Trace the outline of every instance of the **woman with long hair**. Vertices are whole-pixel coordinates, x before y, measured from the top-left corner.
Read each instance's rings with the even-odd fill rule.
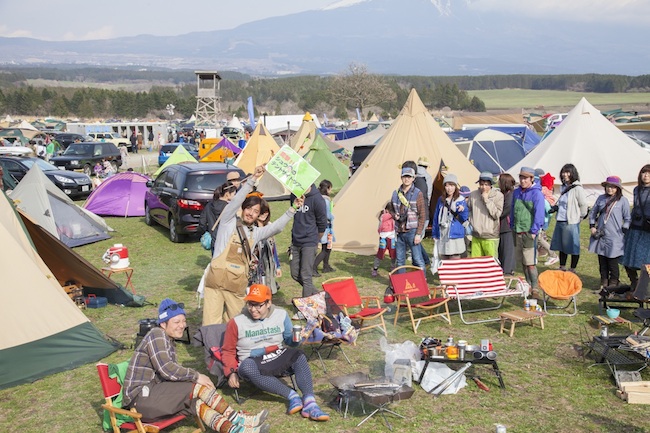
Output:
[[[585,192],[582,186],[578,172],[575,166],[569,163],[564,165],[560,171],[560,179],[562,183],[560,190],[561,193],[554,208],[556,215],[556,224],[551,242],[551,249],[559,252],[560,264],[560,270],[567,270],[566,266],[569,254],[571,258],[569,271],[574,272],[578,264],[580,256],[580,223],[587,214],[588,210]]]
[[[514,177],[508,173],[503,173],[499,175],[498,182],[499,188],[504,196],[504,203],[503,210],[500,217],[500,229],[498,253],[499,261],[503,270],[505,275],[514,275],[515,265],[515,248],[513,232],[510,223],[514,188],[516,183]]]
[[[638,176],[638,183],[633,192],[633,205],[630,226],[625,236],[625,240],[624,253],[622,263],[625,267],[627,275],[630,279],[632,290],[635,290],[638,280],[638,270],[644,265],[650,263],[650,164],[646,164],[641,169]]]
[[[447,174],[443,180],[444,193],[438,200],[432,221],[432,237],[436,242],[440,259],[460,259],[462,254],[466,252],[465,235],[465,228],[463,224],[468,223],[469,212],[464,197],[460,195],[460,188],[455,174]]]

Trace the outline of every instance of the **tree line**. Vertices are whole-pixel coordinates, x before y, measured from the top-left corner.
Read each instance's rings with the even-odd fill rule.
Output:
[[[339,118],[348,118],[359,108],[365,117],[371,111],[384,117],[395,117],[405,102],[411,89],[415,88],[426,107],[432,109],[447,107],[453,110],[485,111],[485,105],[478,97],[470,97],[467,90],[476,90],[509,88],[586,91],[606,93],[650,90],[650,75],[636,76],[590,74],[574,75],[506,75],[425,77],[421,76],[386,76],[369,73],[364,66],[351,64],[348,70],[334,76],[303,76],[276,78],[258,78],[235,72],[220,72],[222,108],[225,112],[246,117],[245,102],[250,95],[254,98],[258,116],[261,111],[276,114],[282,114],[282,105],[290,101],[301,110],[327,114]],[[193,71],[92,68],[67,67],[61,68],[5,67],[0,69],[0,112],[5,114],[65,117],[82,117],[123,118],[168,117],[165,108],[170,103],[176,107],[176,116],[190,117],[196,109],[196,78]],[[132,91],[85,87],[90,83],[120,83],[143,82],[156,83],[147,91]],[[35,87],[26,83],[34,79],[72,82],[73,86]]]

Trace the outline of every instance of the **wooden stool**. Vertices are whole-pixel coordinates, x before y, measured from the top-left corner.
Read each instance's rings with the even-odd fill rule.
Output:
[[[544,330],[544,325],[543,318],[547,313],[540,311],[533,311],[517,310],[519,311],[505,312],[499,315],[501,322],[500,333],[503,333],[506,321],[511,321],[511,325],[509,333],[510,337],[514,336],[515,325],[519,322],[523,322],[527,321],[530,322],[531,326],[534,326],[533,321],[535,319],[539,319],[541,329]]]
[[[130,267],[122,268],[117,268],[103,267],[100,271],[110,279],[113,274],[124,273],[126,274],[126,282],[124,286],[126,288],[130,288],[133,294],[137,294],[136,293],[135,289],[132,283],[132,276],[135,269]]]
[[[627,326],[631,331],[632,327],[632,322],[626,319],[619,316],[613,319],[605,315],[595,315],[591,317],[600,325],[605,325],[605,326],[621,324]]]

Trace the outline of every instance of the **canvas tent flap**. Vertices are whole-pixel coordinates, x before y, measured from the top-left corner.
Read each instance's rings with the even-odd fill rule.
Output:
[[[478,180],[479,172],[456,147],[442,130],[421,101],[416,91],[412,90],[402,110],[387,132],[365,160],[363,164],[347,182],[343,188],[334,198],[334,213],[337,223],[335,228],[336,236],[334,249],[368,255],[375,254],[377,247],[377,219],[380,211],[390,199],[393,191],[400,185],[401,164],[408,160],[417,161],[419,157],[426,157],[430,163],[429,172],[435,179],[442,164],[447,172],[456,174],[461,185],[472,185]]]

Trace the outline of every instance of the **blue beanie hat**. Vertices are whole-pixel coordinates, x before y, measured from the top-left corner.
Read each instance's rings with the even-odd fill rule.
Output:
[[[172,318],[179,315],[186,315],[186,314],[183,308],[185,306],[181,303],[182,304],[177,303],[171,299],[166,298],[159,304],[159,312],[157,322],[159,324],[166,322]]]

